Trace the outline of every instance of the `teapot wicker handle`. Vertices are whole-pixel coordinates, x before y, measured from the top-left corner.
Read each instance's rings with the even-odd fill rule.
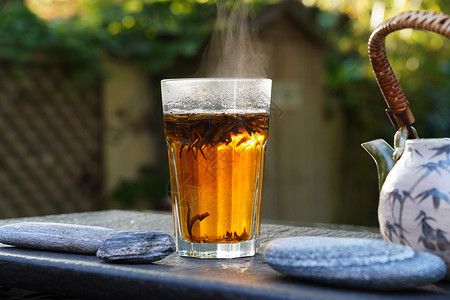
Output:
[[[438,33],[450,38],[450,16],[443,13],[439,13],[424,11],[409,11],[398,15],[386,21],[377,27],[371,35],[368,43],[369,55],[373,71],[384,98],[398,125],[407,127],[411,131],[411,124],[415,121],[414,117],[409,107],[409,103],[404,94],[388,60],[385,48],[385,39],[388,34],[395,31],[406,28],[419,29],[431,31]]]

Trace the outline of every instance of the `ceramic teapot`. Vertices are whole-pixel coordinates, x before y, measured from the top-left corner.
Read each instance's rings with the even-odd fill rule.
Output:
[[[373,32],[369,41],[369,54],[373,70],[379,86],[388,106],[387,112],[392,124],[398,129],[394,137],[394,149],[383,140],[376,140],[362,144],[377,163],[380,194],[378,214],[381,234],[385,240],[392,242],[410,246],[418,250],[430,252],[441,257],[446,261],[448,271],[450,264],[450,138],[432,139],[419,139],[416,131],[411,125],[414,121],[408,102],[395,76],[386,56],[384,41],[387,34],[394,31],[405,28],[413,28],[433,31],[450,38],[450,17],[442,13],[414,11],[401,14],[383,23]]]

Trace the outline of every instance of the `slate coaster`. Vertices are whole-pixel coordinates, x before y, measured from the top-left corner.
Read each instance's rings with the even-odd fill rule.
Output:
[[[350,238],[316,237],[290,237],[273,240],[265,247],[264,254],[265,259],[272,268],[284,274],[312,281],[345,287],[385,290],[405,289],[428,284],[438,281],[444,278],[446,271],[446,265],[442,259],[432,254],[416,251],[411,248],[378,240]]]

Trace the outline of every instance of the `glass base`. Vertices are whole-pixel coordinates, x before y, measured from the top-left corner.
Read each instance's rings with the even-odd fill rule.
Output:
[[[259,247],[259,238],[254,239],[238,243],[228,243],[230,244],[222,243],[218,244],[208,243],[194,243],[186,241],[178,236],[177,239],[177,251],[180,256],[188,257],[203,258],[234,258],[254,256]]]

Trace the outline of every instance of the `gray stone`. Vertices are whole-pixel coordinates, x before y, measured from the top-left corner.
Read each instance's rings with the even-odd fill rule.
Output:
[[[428,284],[438,281],[444,278],[446,271],[445,262],[440,258],[432,254],[416,251],[411,248],[378,240],[352,238],[310,237],[292,237],[276,239],[267,244],[264,250],[264,258],[272,268],[284,274],[316,282],[320,282],[338,286],[357,288],[388,290],[405,289]]]
[[[113,232],[112,229],[96,226],[90,226],[67,224],[40,222],[24,222],[5,225],[0,227],[0,243],[19,247],[37,249],[66,252],[88,254],[95,254],[109,233]]]
[[[175,243],[170,235],[153,231],[118,231],[120,232],[111,233],[97,252],[97,257],[107,262],[122,263],[138,263],[142,264],[147,263],[151,263],[162,259],[169,255],[175,251]]]

